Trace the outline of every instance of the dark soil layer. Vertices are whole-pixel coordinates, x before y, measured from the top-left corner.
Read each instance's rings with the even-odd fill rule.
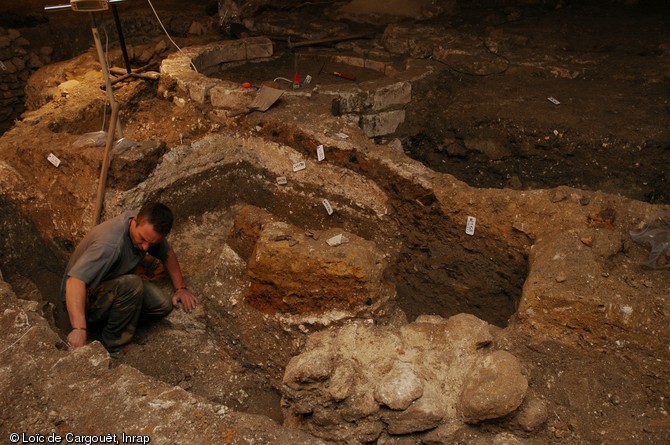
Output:
[[[460,30],[481,36],[482,45],[499,43],[497,56],[508,65],[498,73],[479,75],[469,65],[445,64],[443,70],[415,87],[407,121],[399,130],[408,154],[437,171],[449,173],[475,187],[534,189],[566,185],[618,194],[654,203],[670,203],[670,185],[666,176],[664,161],[670,152],[669,105],[670,80],[662,58],[670,31],[670,12],[667,4],[631,7],[595,8],[576,4],[559,10],[537,12],[536,16],[522,16],[510,22],[503,16],[481,12],[476,20],[460,23]],[[549,101],[549,96],[558,99],[558,106]]]

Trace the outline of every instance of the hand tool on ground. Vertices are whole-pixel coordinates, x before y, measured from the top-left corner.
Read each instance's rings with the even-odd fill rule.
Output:
[[[356,80],[355,76],[343,73],[336,71],[324,71],[323,69],[325,65],[325,61],[323,65],[322,63],[321,69],[319,70],[319,74],[323,73],[330,74],[334,76],[349,80],[354,81]]]
[[[253,101],[248,105],[247,110],[237,111],[233,111],[227,116],[232,117],[257,111],[265,112],[280,98],[284,91],[279,89],[270,87],[266,85],[262,85]]]

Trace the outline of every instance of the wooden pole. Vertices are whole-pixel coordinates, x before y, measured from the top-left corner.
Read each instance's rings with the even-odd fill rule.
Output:
[[[106,143],[100,175],[96,199],[94,219],[94,226],[100,223],[103,204],[110,161],[110,153],[115,140],[115,133],[119,107],[117,103],[113,102],[111,105],[112,109],[111,118],[109,122],[109,126]]]

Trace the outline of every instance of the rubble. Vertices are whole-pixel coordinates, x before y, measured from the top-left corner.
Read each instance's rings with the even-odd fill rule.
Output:
[[[303,352],[288,363],[284,377],[282,393],[287,426],[298,427],[326,440],[342,443],[374,441],[384,432],[392,436],[400,436],[437,429],[443,426],[466,428],[467,423],[477,423],[489,419],[501,418],[515,411],[522,404],[527,392],[528,382],[516,357],[507,352],[492,350],[487,346],[493,338],[489,325],[473,316],[463,314],[446,319],[439,317],[423,317],[398,329],[378,327],[363,323],[356,323],[310,336]],[[528,420],[524,422],[531,430],[538,421]]]

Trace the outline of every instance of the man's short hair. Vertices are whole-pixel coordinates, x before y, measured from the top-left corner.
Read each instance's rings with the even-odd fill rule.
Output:
[[[173,223],[173,214],[170,208],[159,202],[148,201],[144,204],[137,215],[137,219],[139,223],[146,221],[153,225],[154,230],[163,236],[167,236],[171,230]]]

